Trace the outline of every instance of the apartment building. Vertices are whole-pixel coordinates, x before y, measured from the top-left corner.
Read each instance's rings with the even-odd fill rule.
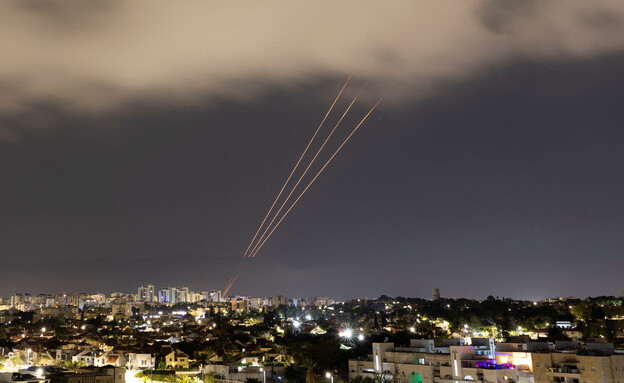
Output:
[[[601,351],[589,349],[572,352],[563,352],[531,353],[535,383],[567,382],[576,383],[601,383],[605,382],[614,383],[624,383],[624,354],[605,353]]]
[[[381,374],[396,383],[434,383],[476,381],[497,383],[502,382],[518,382],[517,370],[510,362],[502,363],[496,357],[493,339],[473,339],[474,344],[468,345],[462,342],[451,343],[447,346],[435,347],[433,340],[424,340],[412,339],[409,347],[397,347],[392,343],[373,343],[372,348],[373,354],[366,360],[349,360],[349,378],[363,377],[373,377],[377,374]]]

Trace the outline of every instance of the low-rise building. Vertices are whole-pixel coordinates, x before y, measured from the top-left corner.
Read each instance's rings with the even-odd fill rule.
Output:
[[[189,355],[179,350],[174,350],[165,356],[166,368],[189,368]]]
[[[77,362],[83,363],[86,366],[94,366],[95,364],[95,360],[97,357],[97,353],[92,350],[85,350],[72,357],[72,361]]]
[[[96,368],[89,370],[82,370],[76,373],[60,373],[51,375],[50,383],[125,383],[125,369],[116,367],[103,367],[101,368]]]
[[[109,366],[121,367],[125,367],[127,363],[125,357],[121,354],[108,351],[94,359],[94,365],[98,367]]]
[[[132,305],[128,303],[116,303],[111,305],[111,315],[116,316],[120,316],[126,318],[127,318],[131,317],[132,313]]]
[[[155,367],[155,358],[152,354],[148,353],[139,353],[131,352],[127,354],[128,366],[129,369],[147,369]]]
[[[50,383],[50,380],[45,378],[41,376],[37,376],[29,374],[24,374],[17,372],[8,372],[0,371],[0,383]]]

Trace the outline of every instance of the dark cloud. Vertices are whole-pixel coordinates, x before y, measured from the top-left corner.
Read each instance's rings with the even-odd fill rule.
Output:
[[[590,26],[598,28],[606,31],[610,30],[614,32],[620,31],[622,27],[622,23],[624,22],[624,15],[612,12],[608,9],[602,8],[581,16],[582,20]]]
[[[38,23],[49,31],[55,31],[60,33],[79,32],[83,33],[96,26],[99,21],[103,21],[104,16],[114,11],[118,5],[118,1],[95,0],[87,2],[76,0],[69,0],[65,1],[55,0],[48,1],[42,0],[25,0],[15,2],[14,6],[21,10],[28,15],[32,17],[32,21]]]
[[[434,94],[440,84],[480,75],[487,69],[519,58],[537,61],[595,57],[622,49],[624,4],[617,0],[582,1],[501,1],[454,1],[448,2],[400,1],[382,5],[373,1],[318,2],[303,4],[274,1],[244,4],[225,2],[215,4],[197,0],[180,4],[163,1],[101,2],[27,0],[6,2],[2,6],[3,22],[0,26],[0,46],[5,53],[0,70],[0,114],[32,117],[38,104],[55,104],[72,113],[86,114],[108,112],[141,105],[169,105],[219,102],[222,98],[243,101],[255,100],[274,91],[312,83],[320,78],[353,75],[370,81],[369,102],[394,81],[402,85],[394,90],[387,102],[409,103]],[[16,139],[23,133],[0,126],[0,139]]]
[[[478,10],[478,14],[483,24],[490,30],[498,34],[512,33],[512,27],[516,19],[525,19],[533,16],[538,9],[539,4],[539,0],[518,1],[508,0],[500,1],[486,1]]]

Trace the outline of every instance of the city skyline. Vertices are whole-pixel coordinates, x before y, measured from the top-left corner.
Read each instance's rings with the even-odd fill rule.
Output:
[[[133,291],[43,291],[36,292],[26,291],[15,291],[5,296],[0,297],[5,299],[5,303],[10,301],[15,297],[28,297],[27,299],[38,299],[42,297],[70,299],[95,299],[100,300],[109,298],[114,299],[118,298],[131,299],[137,302],[160,304],[197,303],[202,301],[219,302],[233,300],[241,298],[250,299],[273,299],[277,297],[287,300],[291,304],[299,300],[329,299],[333,302],[342,302],[358,300],[376,300],[385,297],[390,298],[436,300],[465,300],[484,301],[493,297],[496,299],[529,302],[545,302],[564,299],[580,300],[611,296],[617,299],[624,295],[624,291],[617,293],[607,294],[599,296],[555,296],[534,300],[526,299],[510,296],[498,296],[490,295],[486,297],[446,296],[441,293],[439,288],[433,288],[429,296],[390,296],[383,294],[376,296],[355,296],[351,297],[319,296],[291,296],[282,294],[259,296],[244,293],[224,295],[222,290],[213,288],[192,289],[186,286],[176,286],[170,285],[157,286],[148,284],[139,286]],[[177,298],[171,299],[172,294]]]
[[[565,7],[553,2],[455,2],[450,5],[402,2],[380,8],[368,3],[345,2],[328,13],[328,7],[307,5],[304,12],[292,5],[240,8],[223,4],[214,9],[198,1],[185,7],[143,2],[82,7],[72,2],[12,2],[2,5],[10,22],[0,25],[0,41],[11,53],[0,66],[0,297],[19,292],[60,291],[131,291],[144,279],[157,286],[185,286],[200,292],[203,286],[221,290],[242,270],[229,295],[330,297],[429,296],[434,286],[444,295],[482,299],[490,295],[535,300],[561,296],[617,295],[622,289],[620,271],[624,266],[624,117],[620,100],[624,99],[624,42],[617,37],[624,31],[624,7],[618,1],[574,2]],[[343,84],[353,77],[323,133],[327,133],[359,89],[368,84],[343,125],[350,130],[393,83],[393,89],[315,182],[255,258],[246,260],[242,256],[276,194]],[[337,143],[349,132],[340,130]]]
[[[174,310],[182,316],[186,310],[200,310],[207,308],[224,310],[231,305],[233,314],[253,311],[262,312],[269,310],[283,310],[289,307],[295,309],[328,308],[332,311],[339,305],[374,305],[385,301],[385,311],[390,306],[414,309],[413,304],[462,311],[467,310],[470,305],[489,305],[495,302],[513,306],[534,308],[541,307],[558,307],[565,310],[578,310],[584,302],[599,302],[600,307],[612,306],[620,311],[623,292],[618,295],[590,297],[561,296],[532,301],[510,297],[489,296],[484,299],[441,296],[439,288],[433,288],[431,296],[427,297],[391,296],[383,295],[376,297],[353,297],[341,300],[330,297],[298,297],[279,295],[274,296],[226,295],[220,290],[209,290],[195,291],[186,287],[163,286],[159,288],[149,284],[140,286],[133,292],[115,292],[108,294],[101,292],[74,292],[14,293],[8,298],[0,296],[0,311],[4,312],[8,309],[17,310],[21,312],[39,313],[51,309],[69,310],[75,313],[79,311],[86,312],[101,308],[113,310],[113,314],[118,311],[123,311],[127,317],[130,310]],[[610,311],[613,320],[623,319],[614,311]],[[298,321],[296,317],[290,319]]]
[[[623,352],[624,297],[596,297],[584,299],[561,297],[538,302],[489,297],[482,301],[466,299],[441,299],[439,288],[432,289],[432,299],[383,296],[377,299],[356,299],[340,302],[327,298],[307,299],[232,297],[221,300],[208,299],[180,304],[146,302],[141,299],[154,285],[139,286],[136,294],[94,295],[12,296],[10,302],[0,302],[0,329],[3,334],[0,363],[0,374],[4,382],[61,383],[89,379],[105,383],[137,383],[148,380],[165,383],[212,382],[216,380],[245,383],[257,383],[261,381],[295,383],[330,382],[370,383],[377,374],[389,376],[398,383],[416,383],[484,380],[494,382],[543,383],[570,378],[577,380],[617,381],[623,376],[624,356]],[[192,295],[187,288],[163,288],[169,290]]]

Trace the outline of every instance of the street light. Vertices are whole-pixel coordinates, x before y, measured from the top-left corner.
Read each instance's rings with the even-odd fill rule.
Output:
[[[326,372],[326,378],[327,378],[331,380],[331,383],[333,383],[333,374],[329,373],[331,372]]]
[[[260,368],[260,371],[263,372],[263,383],[266,383],[266,370],[264,368]]]
[[[30,354],[32,350],[30,348],[28,349],[27,350],[27,361],[29,365],[30,363]]]
[[[344,328],[339,332],[339,336],[348,340],[352,339],[353,335],[353,330],[349,328]]]

